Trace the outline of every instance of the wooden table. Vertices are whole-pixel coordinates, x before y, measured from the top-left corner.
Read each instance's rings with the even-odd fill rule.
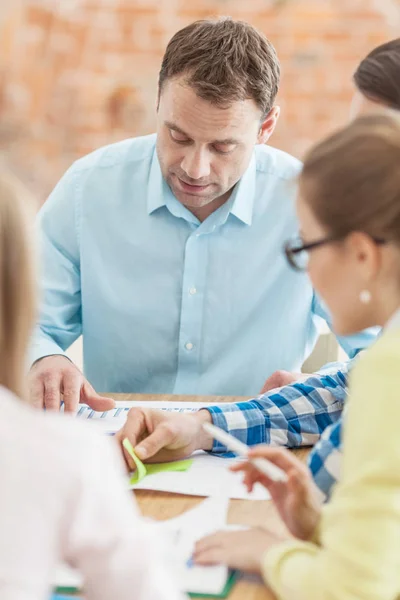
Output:
[[[177,516],[201,502],[204,498],[173,494],[155,491],[141,490],[136,490],[135,495],[143,515],[156,519],[163,520]],[[265,525],[279,532],[283,527],[273,506],[270,501],[255,501],[231,499],[227,521],[231,524],[238,524],[250,526],[259,526]],[[167,401],[210,402],[217,404],[247,400],[249,397],[161,395],[131,394],[107,394],[117,400],[132,401],[160,400]],[[261,581],[245,580],[238,581],[229,596],[229,600],[272,600],[274,597]],[[308,450],[300,450],[296,452],[304,459],[307,454]]]

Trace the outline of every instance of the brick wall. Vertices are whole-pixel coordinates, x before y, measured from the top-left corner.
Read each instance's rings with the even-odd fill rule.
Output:
[[[247,20],[263,31],[276,46],[283,66],[283,79],[279,100],[282,109],[282,118],[272,143],[298,156],[316,139],[347,119],[352,90],[351,75],[360,58],[373,46],[400,33],[400,0],[53,0],[13,0],[0,6],[0,152],[21,176],[38,190],[43,199],[67,166],[76,158],[101,145],[129,136],[151,132],[154,127],[154,110],[158,67],[166,44],[175,31],[193,20],[219,14]]]

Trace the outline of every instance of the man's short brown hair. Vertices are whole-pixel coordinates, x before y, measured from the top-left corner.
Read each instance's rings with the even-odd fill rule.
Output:
[[[165,82],[171,78],[184,75],[189,86],[193,88],[198,96],[214,104],[224,107],[237,100],[253,99],[261,111],[263,116],[267,115],[273,106],[278,90],[280,75],[280,66],[275,49],[265,36],[248,23],[225,17],[217,20],[203,20],[197,21],[178,31],[169,42],[163,59],[159,76],[159,95]]]

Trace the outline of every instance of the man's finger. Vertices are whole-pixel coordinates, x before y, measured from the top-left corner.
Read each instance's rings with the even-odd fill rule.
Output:
[[[30,392],[29,397],[29,403],[36,408],[40,409],[44,407],[44,385],[42,380],[38,378],[34,378],[30,381],[29,392]]]
[[[99,395],[90,384],[86,381],[83,385],[81,389],[81,401],[87,404],[94,410],[97,411],[106,411],[111,409],[115,407],[115,402],[113,399],[105,397]]]
[[[141,460],[145,460],[153,456],[163,448],[172,443],[175,437],[175,431],[168,421],[157,426],[154,431],[137,446],[136,445],[135,451]]]
[[[127,420],[123,428],[118,433],[119,438],[122,442],[125,437],[128,438],[134,448],[135,448],[142,438],[146,436],[148,432],[147,427],[145,415],[144,411],[140,408],[132,408],[128,413]]]
[[[126,438],[130,441],[133,447],[135,447],[139,441],[147,433],[147,427],[143,411],[138,408],[133,408],[129,411],[126,423],[123,428],[116,433],[115,439],[119,445],[128,468],[131,472],[136,469],[136,465],[130,455],[122,444],[123,440]]]
[[[63,394],[64,408],[65,412],[71,413],[75,413],[77,409],[80,400],[81,382],[81,377],[79,373],[67,375],[64,376],[63,385]]]
[[[58,379],[48,378],[44,383],[44,405],[46,410],[50,410],[59,411],[61,402],[60,380]]]
[[[136,465],[134,461],[124,446],[121,446],[121,447],[123,454],[124,459],[130,473],[136,470]]]

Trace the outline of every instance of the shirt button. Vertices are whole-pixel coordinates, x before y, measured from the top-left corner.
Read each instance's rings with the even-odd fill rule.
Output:
[[[189,351],[191,351],[192,350],[194,346],[193,347],[193,343],[189,342],[185,344],[185,348]]]
[[[195,295],[197,293],[197,289],[195,287],[191,287],[189,290],[190,295]]]

